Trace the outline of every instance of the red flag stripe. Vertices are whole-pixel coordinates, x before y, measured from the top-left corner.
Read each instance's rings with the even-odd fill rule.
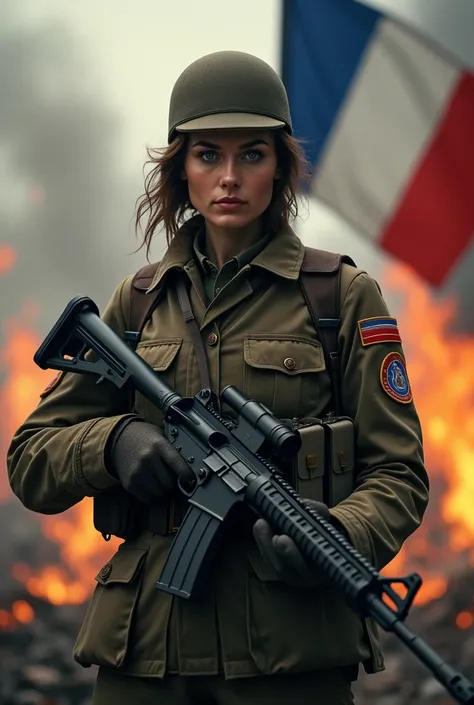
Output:
[[[362,334],[361,339],[364,346],[376,343],[389,342],[396,342],[400,343],[401,341],[400,335],[396,333],[384,334],[380,333],[378,334],[368,335]]]
[[[382,248],[412,265],[422,276],[435,285],[442,283],[462,252],[468,245],[474,230],[474,74],[463,73],[453,93],[452,98],[427,150],[409,183],[400,203],[384,228],[380,242]]]
[[[362,332],[362,336],[364,340],[369,340],[375,337],[389,337],[392,339],[400,339],[399,333],[397,331],[383,330],[378,331],[370,332]]]

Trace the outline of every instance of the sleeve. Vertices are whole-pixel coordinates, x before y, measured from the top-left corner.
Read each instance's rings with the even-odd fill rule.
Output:
[[[395,319],[391,318],[377,282],[364,272],[360,272],[350,284],[342,305],[339,341],[341,360],[341,388],[343,412],[354,420],[356,477],[355,489],[352,494],[330,510],[332,516],[340,523],[357,549],[379,570],[394,558],[406,540],[420,524],[428,502],[429,481],[424,464],[421,427],[414,403],[401,342],[397,341],[398,326]]]
[[[135,415],[131,413],[130,393],[119,389],[107,379],[98,385],[95,375],[71,373],[59,373],[44,391],[37,406],[14,435],[7,453],[7,466],[9,481],[13,492],[28,509],[45,514],[52,514],[62,512],[78,502],[85,496],[93,496],[117,484],[118,480],[108,473],[105,464],[104,452],[108,437],[122,419]],[[116,289],[102,316],[103,320],[119,335],[123,336],[128,318],[131,277],[126,277]]]

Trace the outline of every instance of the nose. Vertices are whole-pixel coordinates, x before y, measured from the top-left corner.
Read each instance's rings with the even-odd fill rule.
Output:
[[[228,159],[223,162],[223,166],[222,171],[220,178],[220,186],[225,189],[229,190],[239,188],[241,180],[238,169],[233,159]]]

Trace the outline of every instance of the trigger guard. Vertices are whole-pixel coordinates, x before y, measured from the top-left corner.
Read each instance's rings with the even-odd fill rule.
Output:
[[[208,474],[205,470],[202,470],[202,477],[196,472],[194,479],[190,482],[184,482],[180,479],[178,479],[178,486],[181,492],[187,497],[191,497],[199,486],[200,486],[206,481]]]

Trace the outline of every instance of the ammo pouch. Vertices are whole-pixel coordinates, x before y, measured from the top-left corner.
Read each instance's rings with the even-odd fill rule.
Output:
[[[143,528],[143,504],[130,494],[120,485],[107,490],[93,498],[93,521],[95,529],[102,534],[105,540],[109,540],[111,535],[124,539],[133,539],[139,536]]]
[[[311,418],[294,420],[292,424],[293,430],[298,431],[302,442],[301,448],[294,460],[292,483],[297,491],[302,497],[324,502],[328,507],[333,507],[352,493],[355,484],[354,461],[354,427],[353,422],[349,417],[329,415],[323,419]]]

